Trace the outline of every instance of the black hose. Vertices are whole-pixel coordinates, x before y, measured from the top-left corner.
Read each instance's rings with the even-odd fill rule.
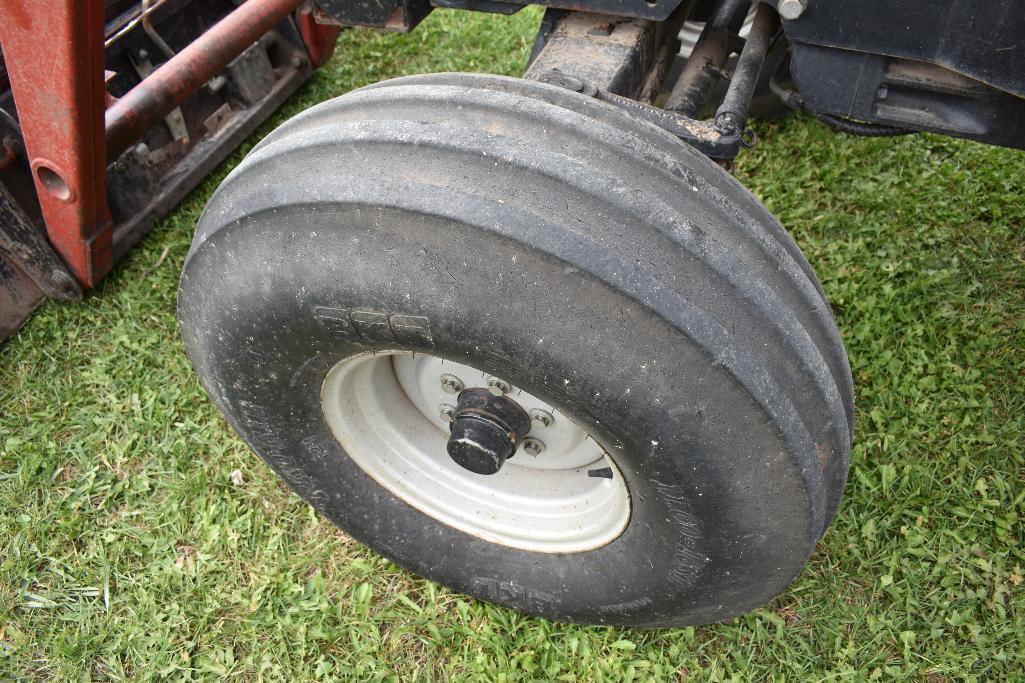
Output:
[[[865,122],[823,113],[812,112],[814,118],[836,130],[849,134],[868,137],[887,137],[904,135],[916,132],[912,130],[889,125]]]
[[[734,130],[739,132],[745,129],[751,102],[763,64],[779,24],[778,14],[769,5],[758,5],[750,31],[739,57],[726,93],[715,115],[716,125],[725,131]]]

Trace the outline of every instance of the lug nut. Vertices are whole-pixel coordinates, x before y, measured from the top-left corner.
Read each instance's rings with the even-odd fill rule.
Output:
[[[526,437],[523,442],[523,449],[525,453],[533,457],[540,455],[545,449],[545,444],[539,439],[532,437]]]
[[[454,406],[447,404],[441,404],[439,413],[441,418],[446,422],[451,423],[455,418],[455,414],[456,410]]]
[[[489,377],[487,381],[487,385],[491,393],[496,396],[501,396],[511,392],[511,386],[506,382],[500,379],[493,377]]]
[[[536,426],[545,428],[550,426],[554,422],[554,418],[552,414],[546,411],[538,409],[530,410],[530,416],[532,421]]]
[[[449,374],[445,374],[441,376],[441,386],[444,391],[449,394],[456,395],[460,393],[464,388],[463,382],[456,376]]]

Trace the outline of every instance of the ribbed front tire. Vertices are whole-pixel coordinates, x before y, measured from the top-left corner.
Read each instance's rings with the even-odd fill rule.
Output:
[[[239,433],[298,493],[351,535],[419,574],[487,600],[557,620],[642,626],[666,626],[717,621],[759,606],[782,591],[797,575],[837,510],[846,478],[853,422],[853,388],[848,363],[828,303],[810,267],[781,225],[731,176],[672,136],[610,105],[542,83],[487,75],[438,74],[389,80],[316,106],[285,123],[261,142],[217,190],[200,221],[181,279],[178,314],[189,355],[212,399]],[[325,415],[346,392],[324,394],[325,379],[350,358],[374,353],[431,356],[495,376],[548,405],[599,444],[629,492],[629,519],[615,538],[582,550],[514,543],[445,522],[452,520],[367,465],[366,454],[347,453]],[[502,498],[502,480],[469,473],[472,490]],[[439,435],[419,431],[421,447]]]

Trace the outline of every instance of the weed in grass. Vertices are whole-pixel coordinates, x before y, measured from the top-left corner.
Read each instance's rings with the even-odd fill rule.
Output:
[[[817,270],[835,309],[856,379],[859,418],[850,479],[842,509],[804,572],[784,595],[758,611],[723,624],[658,632],[552,624],[475,601],[403,571],[333,528],[287,490],[229,429],[200,389],[179,341],[175,316],[176,280],[203,202],[249,145],[286,117],[318,101],[382,78],[421,71],[474,70],[518,74],[541,14],[533,9],[508,18],[438,10],[409,36],[347,30],[331,63],[239,152],[197,190],[84,303],[48,303],[0,353],[0,679],[355,680],[764,680],[1023,679],[1025,442],[1025,161],[1021,153],[929,136],[864,140],[836,134],[803,117],[758,127],[760,145],[739,159],[738,175],[790,229]]]

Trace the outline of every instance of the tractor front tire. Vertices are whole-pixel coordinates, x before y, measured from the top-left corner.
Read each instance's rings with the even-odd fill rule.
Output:
[[[847,472],[854,410],[850,370],[828,303],[809,265],[781,225],[731,176],[676,138],[610,105],[542,83],[487,75],[439,74],[391,80],[323,103],[291,119],[264,139],[223,182],[201,217],[181,280],[178,311],[187,351],[204,387],[232,426],[295,491],[346,532],[399,564],[461,592],[552,620],[648,627],[708,623],[754,609],[783,591],[798,574],[838,508]],[[488,386],[531,414],[530,435],[494,476],[466,471],[445,452],[449,425],[461,390]]]

